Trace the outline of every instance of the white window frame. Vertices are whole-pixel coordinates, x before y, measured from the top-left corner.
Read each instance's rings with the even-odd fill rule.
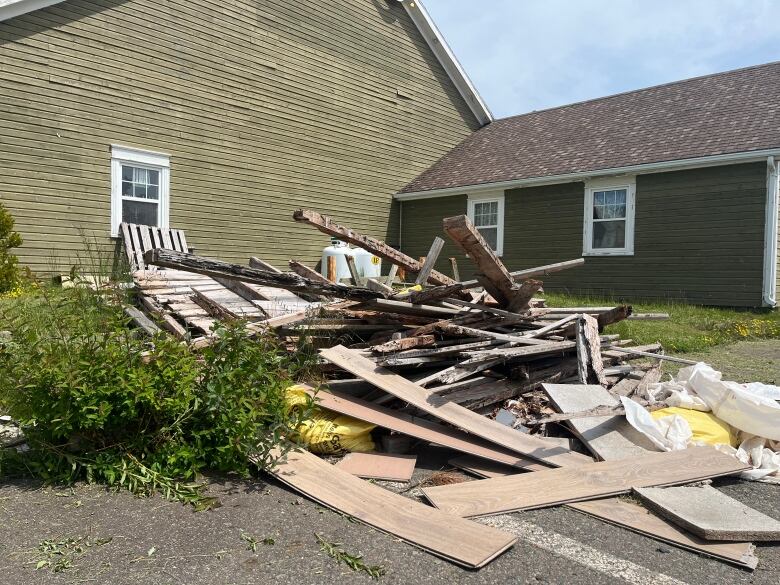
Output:
[[[583,256],[634,256],[634,241],[636,176],[611,178],[594,180],[586,182],[585,187],[583,243]],[[625,246],[621,248],[594,248],[592,244],[593,228],[593,214],[594,192],[616,189],[626,189],[626,209]]]
[[[494,251],[498,257],[503,256],[504,230],[504,224],[505,220],[504,209],[504,204],[505,196],[503,191],[490,192],[468,195],[468,202],[467,213],[470,220],[474,223],[475,213],[475,203],[498,202],[498,214],[497,235],[496,241],[498,246]],[[483,227],[493,227],[491,226],[480,226]]]
[[[111,237],[118,237],[120,225],[122,221],[122,201],[126,199],[133,200],[134,198],[122,197],[122,177],[121,168],[123,163],[137,167],[159,171],[159,177],[157,227],[169,228],[169,200],[170,178],[170,155],[146,150],[118,145],[111,145]],[[138,199],[138,201],[151,201]]]

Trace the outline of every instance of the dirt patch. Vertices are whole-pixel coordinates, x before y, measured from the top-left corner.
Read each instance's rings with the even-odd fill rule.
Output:
[[[723,379],[741,382],[759,382],[770,384],[780,385],[780,340],[767,340],[763,341],[745,341],[716,347],[704,352],[677,355],[687,359],[704,361],[723,373]],[[664,366],[664,371],[674,374],[683,366],[666,362]]]

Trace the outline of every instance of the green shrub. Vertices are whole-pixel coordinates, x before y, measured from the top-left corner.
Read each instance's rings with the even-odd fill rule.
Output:
[[[19,298],[4,310],[6,326],[11,336],[0,342],[0,404],[22,425],[31,450],[12,461],[49,481],[91,480],[128,488],[143,495],[161,489],[167,496],[208,506],[194,481],[198,472],[208,469],[249,474],[249,456],[262,467],[274,464],[273,448],[289,444],[284,440],[306,415],[305,410],[289,411],[284,402],[285,389],[302,364],[293,361],[272,336],[251,340],[239,324],[223,329],[219,341],[197,356],[184,345],[161,333],[150,343],[132,333],[119,304],[87,289],[42,289],[40,296]]]
[[[21,246],[22,242],[21,236],[13,230],[14,226],[14,219],[6,209],[0,203],[0,294],[4,293],[13,289],[18,285],[19,277],[18,261],[17,257],[8,251]]]

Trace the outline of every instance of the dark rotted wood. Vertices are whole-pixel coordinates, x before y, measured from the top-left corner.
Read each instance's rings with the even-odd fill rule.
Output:
[[[419,272],[423,265],[417,260],[389,246],[379,239],[364,235],[349,228],[336,223],[330,218],[313,211],[300,209],[294,212],[293,219],[298,222],[308,224],[325,233],[357,246],[410,272]],[[439,272],[432,270],[427,280],[435,284],[455,284],[454,280]]]
[[[161,249],[154,249],[144,253],[144,261],[149,264],[170,268],[174,268],[214,277],[220,277],[286,289],[295,292],[317,294],[354,300],[370,300],[380,297],[380,294],[365,288],[357,287],[350,287],[334,283],[326,284],[310,280],[293,273],[277,273],[224,262],[199,256]]]
[[[405,299],[414,304],[423,304],[448,297],[455,293],[460,292],[463,287],[461,283],[457,283],[452,285],[443,285],[427,289],[422,291],[412,292]],[[400,296],[396,298],[401,298]]]

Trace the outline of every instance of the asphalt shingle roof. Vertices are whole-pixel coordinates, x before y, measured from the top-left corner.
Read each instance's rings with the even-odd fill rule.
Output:
[[[401,192],[413,192],[581,172],[780,147],[780,61],[767,64],[695,78],[498,120],[476,131],[407,185]]]

